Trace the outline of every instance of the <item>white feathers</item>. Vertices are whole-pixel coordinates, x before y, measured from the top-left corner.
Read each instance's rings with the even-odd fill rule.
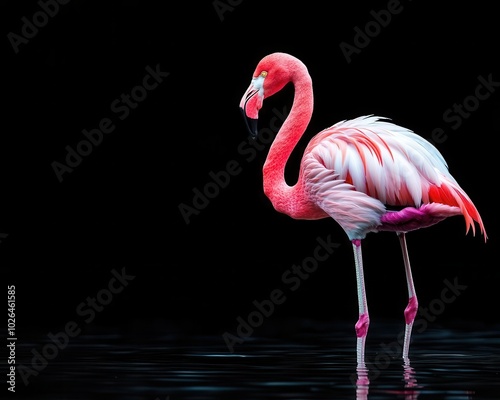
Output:
[[[377,228],[381,217],[386,211],[385,205],[413,206],[418,207],[427,200],[430,185],[440,185],[444,178],[449,182],[454,180],[449,173],[444,158],[434,146],[410,130],[394,124],[380,117],[372,116],[363,116],[358,118],[340,122],[322,131],[311,140],[305,152],[301,172],[305,189],[318,205],[341,225],[350,238],[363,238],[366,233]]]
[[[442,178],[454,181],[449,173],[444,158],[432,144],[410,130],[392,123],[381,117],[369,115],[342,121],[322,131],[312,139],[306,151],[307,157],[314,157],[341,179],[351,183],[357,190],[376,198],[385,204],[419,206],[426,195],[430,184],[440,185]]]

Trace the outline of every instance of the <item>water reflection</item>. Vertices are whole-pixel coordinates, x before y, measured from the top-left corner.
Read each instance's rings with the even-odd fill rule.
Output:
[[[129,400],[180,400],[237,399],[241,400],[261,398],[272,399],[298,398],[305,399],[399,399],[448,398],[456,400],[471,399],[500,399],[500,339],[494,331],[460,332],[441,330],[429,331],[416,336],[412,349],[412,362],[384,352],[383,343],[388,343],[394,328],[380,330],[372,329],[372,339],[366,345],[367,364],[357,362],[351,326],[337,328],[319,329],[292,337],[252,337],[239,346],[234,353],[229,353],[220,335],[206,336],[151,336],[123,334],[86,335],[75,339],[36,376],[31,376],[29,387],[24,387],[18,376],[18,394],[20,398],[43,400],[98,398]],[[18,364],[30,365],[33,348],[39,348],[40,342],[25,342],[18,347]]]
[[[408,400],[417,400],[420,393],[414,369],[410,364],[410,360],[406,357],[402,362],[402,379],[404,383],[404,387],[400,390],[395,389],[390,391],[393,394],[398,396],[398,398]],[[366,400],[369,398],[370,378],[370,371],[364,362],[358,362],[356,369],[357,374],[356,385],[356,400]]]
[[[357,369],[356,392],[356,400],[363,400],[368,399],[369,385],[370,384],[368,370],[364,362],[358,362]]]
[[[403,375],[403,379],[405,383],[405,400],[416,400],[419,394],[417,382],[414,369],[411,367],[409,359],[405,357],[403,367],[404,371]]]

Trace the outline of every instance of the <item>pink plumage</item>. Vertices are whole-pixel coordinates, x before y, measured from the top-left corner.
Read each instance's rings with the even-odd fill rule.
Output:
[[[342,226],[350,239],[363,239],[367,232],[388,231],[406,232],[432,225],[448,217],[462,214],[465,218],[467,231],[471,228],[475,230],[474,221],[478,222],[484,234],[484,225],[476,208],[470,199],[449,172],[445,160],[435,147],[411,131],[376,116],[364,116],[352,120],[340,122],[316,135],[305,149],[299,181],[303,181],[304,189],[301,195],[309,198]],[[390,211],[391,206],[408,207],[400,211]]]
[[[288,83],[294,84],[295,95],[292,108],[272,144],[263,168],[263,181],[264,191],[276,210],[296,219],[317,219],[331,217],[343,228],[353,245],[358,285],[359,318],[356,328],[358,340],[358,361],[364,360],[364,345],[369,323],[361,254],[361,242],[369,232],[394,231],[399,235],[404,258],[410,300],[406,312],[406,330],[403,357],[408,357],[410,333],[418,304],[413,284],[406,246],[405,232],[431,226],[451,216],[463,215],[467,233],[477,223],[486,241],[487,236],[483,222],[473,202],[450,173],[445,159],[433,145],[409,129],[396,125],[386,118],[369,115],[339,122],[315,135],[306,147],[301,161],[298,179],[295,185],[289,186],[285,180],[285,166],[292,152],[307,128],[313,111],[313,99],[312,80],[305,65],[300,60],[286,53],[273,53],[263,58],[257,65],[250,85],[240,102],[248,127],[253,135],[257,135],[256,120],[264,99],[279,91]]]

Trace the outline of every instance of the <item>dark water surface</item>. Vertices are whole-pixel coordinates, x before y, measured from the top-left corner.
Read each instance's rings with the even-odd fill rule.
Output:
[[[200,336],[196,335],[151,335],[107,333],[85,334],[72,339],[62,351],[35,375],[28,377],[29,385],[25,386],[21,377],[17,377],[17,398],[36,399],[111,399],[131,400],[142,399],[158,400],[195,399],[468,399],[500,399],[500,337],[498,329],[487,328],[475,330],[433,329],[415,334],[410,353],[410,363],[405,365],[400,357],[394,354],[401,349],[396,338],[401,326],[390,324],[370,328],[367,344],[366,370],[357,367],[352,325],[329,325],[326,330],[319,326],[296,333],[290,337],[259,337],[256,333],[229,351],[221,335]],[[18,343],[18,368],[22,364],[30,368],[34,348],[43,353],[44,341]]]

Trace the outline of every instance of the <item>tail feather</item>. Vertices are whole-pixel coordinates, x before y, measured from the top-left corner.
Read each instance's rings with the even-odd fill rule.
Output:
[[[431,186],[429,190],[429,197],[430,201],[459,207],[464,217],[466,225],[466,232],[467,234],[471,228],[474,236],[475,234],[475,222],[479,225],[481,232],[485,239],[486,242],[487,236],[483,221],[477,209],[467,194],[456,184],[452,182],[444,182],[439,186]]]

